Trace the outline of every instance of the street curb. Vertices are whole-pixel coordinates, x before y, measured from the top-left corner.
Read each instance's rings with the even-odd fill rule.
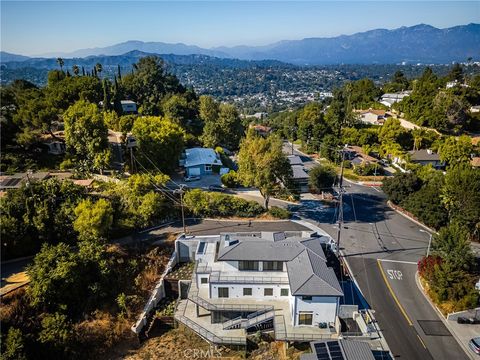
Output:
[[[390,200],[389,201],[388,199],[387,204],[390,208],[404,217],[415,223],[420,226],[429,231],[435,234],[438,234],[437,231],[431,228],[419,221],[415,219],[401,211],[394,207]]]
[[[1,264],[8,264],[20,261],[34,258],[35,255],[30,255],[32,256],[28,256],[12,259],[5,261],[1,261]]]
[[[469,359],[474,360],[474,357],[470,354],[470,350],[466,346],[458,337],[455,332],[450,329],[450,326],[447,319],[446,319],[442,313],[425,292],[425,291],[419,279],[419,275],[417,270],[415,276],[415,281],[418,288],[424,297],[439,316],[446,327],[452,335],[452,336],[460,346],[463,350]]]

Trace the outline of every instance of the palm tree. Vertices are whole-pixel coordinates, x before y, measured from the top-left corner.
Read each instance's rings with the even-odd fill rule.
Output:
[[[413,146],[413,150],[418,150],[422,147],[421,146],[426,134],[425,130],[421,128],[415,128],[417,129],[413,129],[412,133],[414,142]]]
[[[72,70],[75,75],[78,76],[80,69],[78,65],[73,65]]]
[[[98,62],[95,66],[96,71],[100,76],[100,74],[102,71],[102,65],[99,63]]]
[[[63,71],[64,60],[62,58],[58,57],[56,60],[57,64],[60,66],[62,73]]]

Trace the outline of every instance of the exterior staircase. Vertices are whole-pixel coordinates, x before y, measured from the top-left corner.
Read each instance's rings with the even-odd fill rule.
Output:
[[[273,319],[275,317],[275,313],[273,307],[268,307],[270,308],[263,309],[256,312],[248,315],[247,318],[238,317],[234,319],[223,322],[224,330],[233,329],[238,329],[240,328],[247,329],[254,326],[259,325]]]

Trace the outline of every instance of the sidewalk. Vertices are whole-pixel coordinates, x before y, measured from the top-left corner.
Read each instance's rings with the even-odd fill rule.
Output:
[[[470,340],[472,338],[480,335],[480,325],[473,325],[457,324],[456,320],[448,320],[436,306],[425,292],[418,275],[418,272],[416,272],[415,277],[416,284],[420,291],[434,310],[438,313],[439,317],[468,357],[473,360],[478,359],[478,356],[469,348],[468,343]]]

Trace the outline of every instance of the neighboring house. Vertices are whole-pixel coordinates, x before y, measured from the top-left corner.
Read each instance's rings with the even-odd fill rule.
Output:
[[[176,319],[196,331],[200,328],[207,329],[209,335],[204,337],[215,343],[246,343],[246,331],[270,330],[274,329],[276,340],[306,341],[328,338],[337,338],[341,328],[339,318],[340,300],[343,296],[342,289],[332,268],[328,267],[322,243],[328,243],[329,238],[308,232],[283,233],[240,233],[220,234],[219,236],[179,237],[174,245],[179,262],[197,261],[188,292],[179,303],[175,315]]]
[[[305,170],[304,165],[302,160],[299,156],[295,155],[287,156],[291,166],[293,174],[293,181],[298,187],[301,192],[308,192],[309,188],[308,187],[309,175]]]
[[[197,176],[206,175],[214,173],[220,173],[223,166],[221,159],[217,152],[210,148],[191,148],[185,150],[185,154],[184,158],[180,161],[180,165],[184,166],[186,175],[191,176]]]
[[[38,172],[34,173],[18,173],[11,175],[0,175],[0,190],[17,189],[21,187],[24,183],[44,180],[50,177],[50,173],[46,172]]]
[[[130,100],[121,100],[120,102],[122,109],[122,113],[126,115],[131,114],[137,114],[137,105],[134,101]],[[100,101],[99,104],[100,107],[103,107],[103,101]],[[114,103],[112,102],[110,103],[113,108],[114,104]]]
[[[252,124],[248,127],[250,128],[254,130],[255,130],[256,133],[262,136],[267,136],[272,132],[272,128],[264,125],[254,124]]]
[[[121,100],[121,105],[123,114],[136,114],[137,112],[137,105],[134,101],[128,100]]]
[[[268,113],[264,112],[258,112],[252,115],[245,115],[244,118],[253,118],[261,120],[262,119],[266,118],[268,115]]]
[[[370,109],[366,110],[359,110],[355,111],[357,112],[359,116],[359,120],[364,123],[375,125],[383,125],[384,122],[386,118],[386,114],[385,110],[381,110]]]
[[[391,107],[394,103],[402,101],[403,99],[411,94],[411,91],[401,91],[403,92],[393,93],[387,93],[381,96],[380,101],[380,103],[388,107]]]
[[[300,360],[375,360],[371,347],[368,343],[360,341],[347,339],[340,339],[335,341],[329,340],[315,341],[310,343],[312,353],[300,355]],[[390,356],[386,357],[384,358],[390,358]]]
[[[344,149],[345,153],[345,159],[350,161],[354,167],[373,163],[377,163],[378,161],[377,159],[369,155],[364,153],[362,148],[358,146],[349,146]]]
[[[60,155],[64,154],[66,150],[66,146],[64,140],[65,136],[64,135],[64,131],[58,131],[42,135],[42,144],[46,149],[49,154],[56,155]]]
[[[64,142],[63,141],[59,141],[51,140],[52,141],[43,142],[42,144],[46,146],[47,146],[48,150],[47,150],[49,154],[56,155],[60,155],[64,154],[66,150],[66,146]]]
[[[408,153],[410,156],[410,162],[418,164],[425,165],[431,164],[435,169],[443,168],[446,164],[440,160],[440,156],[436,153],[429,149],[422,149],[420,150],[409,151]]]

